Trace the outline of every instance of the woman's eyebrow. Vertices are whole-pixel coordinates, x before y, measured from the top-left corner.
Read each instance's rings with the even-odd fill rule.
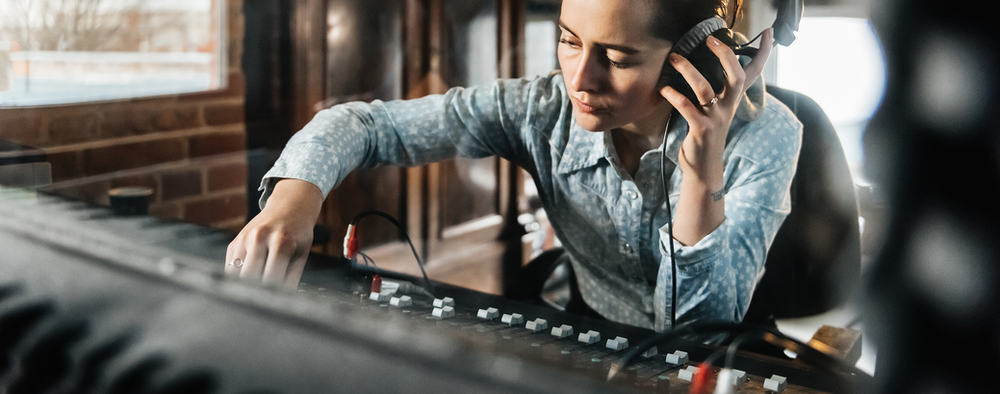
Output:
[[[595,45],[604,48],[614,50],[614,51],[621,52],[627,55],[632,55],[641,51],[637,48],[621,45],[602,43],[595,43]],[[570,34],[575,37],[580,37],[565,25],[566,24],[560,19],[558,22],[559,27],[560,27]]]

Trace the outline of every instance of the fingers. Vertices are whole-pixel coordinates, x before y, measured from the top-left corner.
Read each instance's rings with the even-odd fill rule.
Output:
[[[670,86],[666,86],[660,89],[661,95],[686,119],[690,122],[706,115],[702,107],[698,104],[692,103],[686,96]]]
[[[692,89],[698,99],[699,103],[692,103],[692,106],[701,103],[706,103],[716,97],[714,90],[711,85],[703,75],[695,67],[692,63],[682,56],[672,52],[669,56],[669,60],[674,68],[682,75]]]
[[[742,95],[761,74],[768,58],[773,48],[773,28],[768,28],[763,33],[760,47],[750,63],[744,68],[739,61],[733,50],[716,38],[709,35],[706,41],[707,45],[719,59],[726,74],[726,83],[720,93],[716,94],[707,80],[688,60],[676,54],[671,54],[669,59],[674,67],[685,79],[691,87],[699,101],[690,106],[696,108],[700,106],[702,110],[716,104],[713,99],[726,103],[728,107],[736,104]],[[688,106],[680,101],[670,101],[676,108]],[[665,90],[660,90],[664,97],[670,100]]]
[[[731,48],[727,46],[715,37],[709,36],[707,40],[707,45],[719,59],[723,68],[726,71],[727,79],[725,87],[718,97],[721,101],[727,103],[735,103],[744,92],[744,81],[746,77],[745,73],[737,57]],[[735,91],[739,94],[730,94]]]
[[[284,279],[284,286],[287,288],[293,288],[297,287],[302,275],[307,261],[308,253],[305,253],[300,255],[292,260],[290,266]]]
[[[242,243],[234,240],[227,249],[227,253],[225,261],[224,272],[228,275],[238,275],[243,265],[243,259],[246,254],[246,250],[242,247]]]
[[[745,76],[746,74],[744,92],[761,74],[773,48],[773,28],[768,28],[762,33],[761,44],[757,53],[744,70]]]
[[[244,259],[244,264],[239,273],[240,278],[260,279],[264,270],[268,254],[267,244],[261,240],[257,239],[259,232],[254,231],[245,244],[246,252]]]
[[[294,241],[287,237],[279,237],[272,240],[261,277],[262,283],[283,284],[291,261],[296,252],[296,246]]]
[[[288,234],[278,231],[269,231],[265,228],[246,229],[232,242],[227,250],[225,272],[230,275],[253,280],[259,280],[265,283],[278,284],[294,288],[301,277],[312,240],[299,240]]]

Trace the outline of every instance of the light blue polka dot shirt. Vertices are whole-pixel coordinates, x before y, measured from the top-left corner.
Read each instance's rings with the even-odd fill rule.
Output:
[[[303,130],[293,136],[273,168],[264,176],[262,207],[276,178],[297,178],[316,184],[325,195],[356,168],[388,164],[415,166],[459,156],[478,158],[499,155],[531,173],[547,214],[573,265],[583,298],[591,308],[610,320],[661,331],[670,327],[672,281],[664,193],[660,178],[660,148],[644,154],[634,178],[620,166],[609,133],[590,132],[576,125],[562,75],[556,74],[531,80],[502,80],[488,85],[452,89],[445,94],[404,101],[341,104],[319,113]],[[677,323],[706,320],[741,322],[759,278],[763,275],[766,251],[790,209],[789,187],[795,171],[801,138],[801,125],[792,113],[771,96],[755,120],[733,119],[724,154],[725,222],[695,245],[684,246],[674,240],[678,292]],[[678,151],[687,131],[686,121],[672,121],[666,142],[671,210],[678,200],[682,174],[676,167]]]

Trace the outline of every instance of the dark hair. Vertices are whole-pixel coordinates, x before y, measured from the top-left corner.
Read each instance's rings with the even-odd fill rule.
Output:
[[[686,32],[700,22],[713,16],[726,17],[728,5],[728,0],[647,0],[655,10],[649,26],[650,34],[654,36],[674,43]],[[735,10],[729,24],[731,29],[734,24],[743,0],[735,0]]]

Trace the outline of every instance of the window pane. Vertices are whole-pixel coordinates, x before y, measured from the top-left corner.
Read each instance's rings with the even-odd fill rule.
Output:
[[[524,36],[524,47],[525,77],[530,78],[538,76],[545,76],[558,69],[557,46],[559,35],[559,29],[556,22],[559,14],[559,3],[546,0],[528,0],[526,7],[526,16]]]
[[[816,101],[824,110],[836,129],[846,154],[855,181],[864,182],[863,165],[862,134],[869,120],[881,102],[885,90],[886,80],[885,61],[880,44],[868,20],[856,18],[832,17],[807,17],[802,19],[796,40],[790,47],[778,47],[775,58],[777,75],[776,85],[802,93]]]
[[[0,106],[24,106],[68,103],[204,91],[223,87],[224,53],[222,34],[223,0],[0,0],[0,62]]]

